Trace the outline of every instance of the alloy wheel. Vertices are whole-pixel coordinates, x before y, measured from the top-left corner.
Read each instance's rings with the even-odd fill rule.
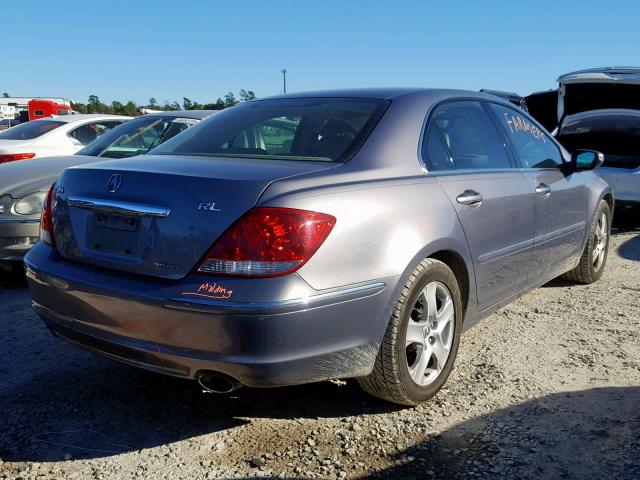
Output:
[[[455,327],[455,311],[452,296],[449,290],[443,283],[435,281],[427,284],[419,294],[409,314],[406,335],[406,359],[409,373],[414,383],[420,386],[425,386],[434,382],[442,372],[449,358],[453,342]]]
[[[608,219],[606,213],[602,211],[597,223],[595,232],[596,244],[594,248],[592,258],[593,262],[593,266],[596,271],[601,267],[605,259],[608,236]]]

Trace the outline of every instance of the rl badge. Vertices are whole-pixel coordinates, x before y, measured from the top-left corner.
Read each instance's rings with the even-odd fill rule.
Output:
[[[204,203],[200,203],[197,209],[198,210],[210,211],[217,212],[221,212],[221,209],[215,207],[216,203],[214,202],[202,202]]]

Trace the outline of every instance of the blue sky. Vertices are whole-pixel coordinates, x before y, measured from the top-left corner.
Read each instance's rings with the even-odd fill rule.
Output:
[[[329,88],[387,86],[423,86],[475,89],[486,87],[526,93],[554,87],[558,74],[591,66],[640,65],[640,10],[637,1],[496,1],[300,1],[110,0],[106,1],[24,0],[3,2],[0,11],[4,41],[0,39],[0,91],[17,96],[61,96],[83,102],[91,93],[108,102],[114,99],[146,103],[150,96],[161,102],[179,100],[184,96],[202,103],[211,101],[231,90],[252,89],[260,97],[282,92],[281,68],[286,66],[289,92]]]

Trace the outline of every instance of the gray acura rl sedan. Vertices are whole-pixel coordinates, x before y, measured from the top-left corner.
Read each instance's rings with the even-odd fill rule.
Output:
[[[240,104],[198,124],[143,157],[109,161],[66,169],[48,195],[42,215],[41,240],[24,259],[34,308],[54,333],[72,343],[115,360],[162,373],[198,380],[207,391],[226,392],[244,385],[260,387],[288,385],[354,376],[368,393],[396,403],[413,405],[431,398],[444,384],[454,363],[462,330],[523,294],[560,275],[577,282],[590,283],[601,277],[606,264],[613,198],[610,187],[591,171],[603,161],[598,151],[577,151],[572,157],[527,114],[495,96],[454,90],[386,89],[295,94]]]

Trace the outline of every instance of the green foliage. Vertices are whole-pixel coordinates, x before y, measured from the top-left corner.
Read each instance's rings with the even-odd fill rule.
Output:
[[[202,104],[183,96],[182,105],[176,101],[170,102],[165,99],[163,105],[158,104],[157,100],[153,97],[150,98],[148,105],[137,105],[134,101],[129,101],[125,104],[116,100],[112,101],[110,105],[101,102],[98,96],[93,94],[88,97],[87,103],[71,102],[72,109],[80,113],[97,113],[133,116],[140,115],[140,108],[146,108],[154,110],[174,111],[183,109],[186,110],[221,110],[256,98],[255,92],[249,90],[241,89],[238,94],[238,99],[233,92],[229,92],[222,98],[218,98],[215,103],[206,103]],[[8,97],[8,93],[3,93],[3,96]]]
[[[9,98],[10,97],[9,93],[5,92],[3,94],[2,92],[2,96],[5,98]]]
[[[241,89],[239,92],[240,101],[243,102],[250,101],[256,99],[255,93],[253,91],[249,90]]]

